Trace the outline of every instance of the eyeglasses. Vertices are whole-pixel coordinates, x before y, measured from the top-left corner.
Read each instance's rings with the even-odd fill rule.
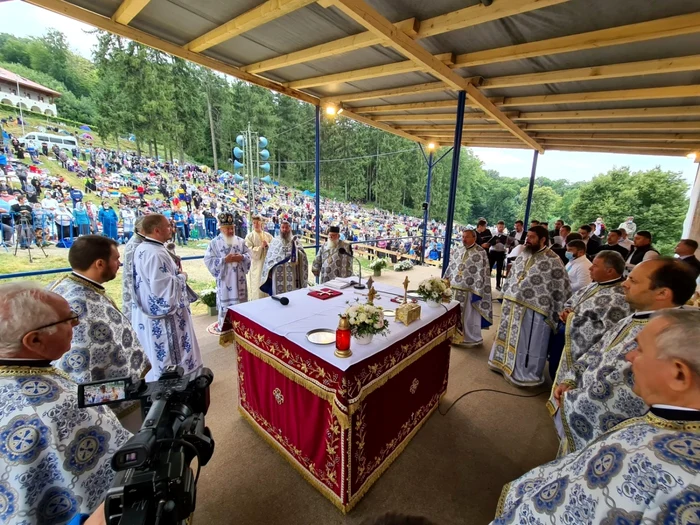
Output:
[[[69,318],[55,322],[40,326],[40,327],[30,330],[30,332],[37,331],[54,326],[68,322],[72,323],[79,320],[79,314],[71,310],[72,315]]]

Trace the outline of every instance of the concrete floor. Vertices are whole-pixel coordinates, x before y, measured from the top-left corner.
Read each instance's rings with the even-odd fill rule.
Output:
[[[233,346],[222,348],[218,346],[218,338],[206,332],[206,326],[215,321],[213,317],[197,316],[195,324],[205,363],[216,374],[211,389],[211,405],[206,420],[216,442],[215,454],[209,464],[202,469],[199,485],[195,524],[261,524],[310,525],[355,524],[390,511],[423,516],[440,525],[484,524],[492,520],[502,486],[530,469],[553,459],[557,449],[557,437],[544,404],[547,396],[521,398],[490,392],[477,392],[463,398],[444,415],[435,412],[399,457],[348,515],[344,516],[324,497],[311,486],[242,419],[237,410],[237,379]],[[440,407],[443,414],[462,393],[483,388],[490,388],[522,395],[536,394],[547,389],[522,390],[509,386],[501,376],[489,370],[486,363],[495,329],[484,332],[485,346],[474,349],[452,348],[449,385]],[[386,272],[378,281],[397,285],[408,275],[414,289],[423,278],[437,273],[438,269],[417,267],[406,273]],[[500,305],[495,303],[495,324],[499,320]]]

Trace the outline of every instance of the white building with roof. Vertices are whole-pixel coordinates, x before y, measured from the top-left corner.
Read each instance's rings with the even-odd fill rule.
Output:
[[[0,103],[17,107],[21,106],[23,110],[28,110],[50,116],[57,116],[57,112],[55,101],[62,94],[0,67]]]

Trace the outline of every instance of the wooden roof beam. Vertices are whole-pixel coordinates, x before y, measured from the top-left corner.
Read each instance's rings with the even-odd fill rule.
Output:
[[[583,50],[657,39],[696,33],[700,32],[700,13],[692,13],[634,24],[538,41],[458,55],[455,67],[460,68],[503,62]]]
[[[184,46],[188,50],[195,52],[203,51],[281,17],[315,2],[317,0],[269,0],[253,8],[246,12],[196,38]]]
[[[493,5],[486,7],[480,4],[418,22],[414,18],[395,23],[396,27],[413,37],[422,38],[469,27],[526,12],[563,3],[570,0],[497,0]],[[384,39],[368,31],[330,42],[244,66],[243,70],[250,73],[258,73],[319,59],[325,58],[384,43]],[[335,4],[333,0],[323,2],[323,6]]]
[[[456,117],[455,113],[442,113],[440,114],[424,114],[402,115],[379,115],[373,118],[374,121],[383,122],[412,122],[421,121],[444,122],[455,122]],[[496,122],[491,116],[481,112],[465,112],[465,121],[474,120],[484,121],[484,120]],[[519,112],[504,112],[504,115],[509,118],[517,116]],[[408,127],[424,126],[428,124],[419,123],[410,125]],[[524,128],[526,126],[520,126]]]
[[[646,130],[655,131],[669,131],[700,130],[700,121],[677,121],[675,122],[631,122],[609,123],[585,123],[563,124],[527,124],[527,130],[534,132],[557,132],[561,131],[576,132],[605,131],[625,131],[634,132]]]
[[[548,145],[546,148],[547,151],[562,151],[600,153],[627,154],[662,156],[685,156],[692,151],[648,149],[640,149],[630,146],[624,149],[620,149],[605,147],[569,146],[565,145]]]
[[[598,91],[577,93],[532,96],[506,97],[504,101],[497,105],[504,107],[563,104],[640,100],[652,100],[670,98],[700,97],[700,85],[691,85],[687,86],[677,86],[607,91]]]
[[[151,0],[123,0],[111,18],[114,22],[125,25],[128,25],[148,4]]]
[[[417,64],[425,67],[426,71],[455,89],[465,91],[468,97],[486,113],[499,122],[503,126],[510,130],[512,134],[534,149],[543,152],[543,148],[507,117],[474,86],[433,56],[426,50],[405,34],[399,31],[384,17],[362,0],[335,0],[335,7],[373,33],[386,39],[392,47]]]
[[[424,67],[410,60],[392,63],[355,70],[302,79],[285,83],[285,85],[294,89],[303,89],[337,83],[347,83],[374,78],[425,70]],[[435,55],[434,58],[439,61],[452,63],[454,56],[450,53]]]
[[[427,142],[416,136],[395,128],[382,122],[377,122],[370,118],[359,115],[345,109],[341,115],[341,116],[350,118],[356,121],[382,130],[415,142],[427,144]]]
[[[616,133],[568,133],[564,134],[542,133],[536,133],[535,135],[539,140],[548,141],[564,139],[574,139],[578,141],[605,140],[615,142],[656,143],[665,143],[688,142],[700,143],[700,134],[654,133],[630,133],[626,134]]]
[[[567,120],[626,119],[686,116],[700,116],[700,106],[674,106],[670,107],[637,108],[627,109],[583,110],[542,112],[521,112],[519,116],[512,119],[517,122],[532,122],[550,120]]]
[[[430,82],[416,85],[410,85],[405,87],[375,90],[349,94],[345,95],[332,95],[321,99],[322,103],[333,103],[337,104],[341,102],[345,103],[378,98],[391,97],[406,95],[411,95],[421,93],[443,92],[450,89],[441,82]]]
[[[632,147],[639,150],[645,149],[666,150],[691,151],[700,148],[700,143],[680,144],[655,143],[653,144],[636,144]],[[628,149],[632,144],[625,144],[606,141],[591,141],[585,143],[585,147],[603,147],[609,149]],[[550,146],[582,146],[583,144],[578,140],[557,139],[553,140],[542,141],[544,144]]]

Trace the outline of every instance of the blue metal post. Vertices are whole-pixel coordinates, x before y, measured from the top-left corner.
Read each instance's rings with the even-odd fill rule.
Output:
[[[528,191],[525,214],[523,219],[524,223],[524,227],[526,231],[529,226],[529,218],[531,207],[535,179],[539,152],[536,150],[534,150],[533,160],[532,165]]]
[[[433,165],[433,153],[431,150],[427,159],[428,167],[426,195],[425,201],[426,205],[424,212],[422,242],[423,246],[421,253],[420,262],[422,266],[424,263],[424,259],[427,243],[427,224],[429,217],[429,210],[431,198],[431,184]]]
[[[449,264],[452,238],[453,222],[455,210],[455,205],[460,158],[465,106],[466,100],[466,91],[460,91],[458,95],[458,102],[452,161],[450,188],[448,200],[448,205],[446,221],[445,237],[442,275],[444,276],[446,270]]]
[[[321,110],[320,106],[316,106],[315,111],[315,237],[316,253],[318,253],[320,245],[320,126]]]

